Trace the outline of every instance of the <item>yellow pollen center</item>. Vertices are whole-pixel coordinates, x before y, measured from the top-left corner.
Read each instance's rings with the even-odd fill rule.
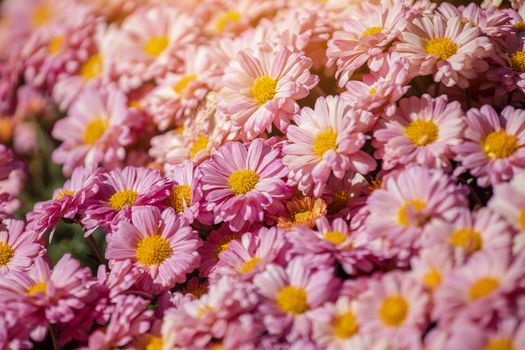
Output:
[[[200,297],[208,292],[208,288],[206,284],[202,283],[200,283],[196,285],[191,287],[187,287],[182,289],[182,292],[186,294],[188,293],[191,294],[197,298],[201,298]]]
[[[197,75],[195,74],[187,74],[189,75],[184,75],[177,83],[172,86],[173,90],[179,95],[183,95],[183,91],[187,88],[190,83],[191,82],[197,80]]]
[[[334,334],[337,338],[342,339],[347,339],[351,337],[357,333],[359,329],[357,320],[355,314],[351,311],[347,312],[336,316],[332,322],[332,325],[334,330]]]
[[[432,268],[422,276],[422,283],[428,288],[431,290],[435,289],[435,288],[441,284],[442,278],[440,270],[436,268]]]
[[[143,238],[138,244],[136,250],[136,258],[139,263],[144,266],[148,266],[159,265],[173,254],[173,252],[169,242],[165,238],[160,235],[153,235]]]
[[[48,50],[50,54],[54,54],[58,53],[61,47],[64,40],[64,37],[61,35],[57,35],[59,36],[55,36],[50,42],[48,46]]]
[[[268,101],[273,99],[276,93],[276,89],[277,81],[273,79],[267,75],[263,75],[255,80],[255,81],[251,88],[251,93],[252,95],[259,105],[263,105]]]
[[[378,91],[377,87],[374,86],[370,89],[369,94],[371,95],[375,95]]]
[[[84,80],[88,81],[97,77],[102,73],[103,59],[101,55],[96,54],[89,57],[82,65],[80,69],[80,73]]]
[[[70,190],[64,189],[57,194],[56,199],[57,200],[59,200],[65,197],[66,196],[72,196],[76,193],[75,192]]]
[[[208,146],[209,138],[207,137],[203,134],[202,134],[194,141],[190,150],[190,153],[191,159],[194,159],[197,153],[203,150]]]
[[[524,21],[520,21],[520,22],[514,24],[514,28],[519,32],[525,32],[525,23]]]
[[[219,254],[224,251],[228,249],[231,242],[238,239],[238,236],[234,235],[228,235],[223,237],[218,245],[216,246],[215,251],[215,255],[217,258]]]
[[[337,137],[337,133],[331,129],[328,129],[318,134],[315,139],[313,147],[314,152],[318,157],[322,157],[329,150],[337,150],[337,144],[336,146]]]
[[[313,211],[309,210],[305,210],[307,211],[301,211],[294,214],[294,223],[297,225],[303,225],[310,226],[310,222],[314,220],[315,220],[316,216]]]
[[[450,39],[443,37],[441,38],[437,37],[427,41],[424,48],[425,52],[429,55],[434,55],[438,56],[438,61],[446,60],[455,54],[459,48],[457,44]]]
[[[86,144],[90,145],[94,145],[105,133],[109,127],[108,119],[104,118],[97,118],[88,122],[85,127],[83,135],[83,139]]]
[[[524,73],[525,73],[525,52],[521,51],[517,51],[510,55],[512,69],[517,72]]]
[[[361,38],[366,38],[364,37],[376,35],[382,32],[383,28],[384,27],[378,26],[371,26],[373,27],[369,27],[361,34]]]
[[[152,336],[149,340],[148,344],[146,346],[145,350],[162,350],[163,348],[163,341],[162,337],[154,336]]]
[[[345,234],[339,231],[330,231],[325,233],[324,232],[323,239],[332,243],[336,245],[338,245],[342,243],[347,240],[348,236]]]
[[[176,185],[172,188],[169,199],[170,206],[176,210],[179,213],[183,212],[186,207],[190,205],[191,201],[191,191],[192,189],[190,185]]]
[[[388,326],[394,327],[398,327],[402,325],[406,318],[409,310],[409,306],[407,302],[404,297],[400,296],[389,296],[384,299],[379,309],[379,315],[382,321]]]
[[[43,281],[41,281],[28,288],[25,294],[29,296],[32,296],[38,293],[46,293],[47,289],[47,283]]]
[[[454,246],[462,248],[469,253],[473,253],[480,250],[483,246],[483,242],[481,234],[471,228],[462,228],[453,232],[449,238],[449,243]]]
[[[518,217],[518,224],[521,230],[521,231],[525,232],[525,208],[521,210]]]
[[[9,117],[1,117],[0,115],[0,142],[1,144],[5,144],[9,143],[13,135],[14,127],[14,123],[13,118]]]
[[[8,264],[10,260],[14,257],[14,251],[9,244],[2,242],[0,242],[0,266],[4,266]]]
[[[402,205],[398,211],[397,218],[399,224],[405,227],[412,226],[422,226],[426,222],[426,218],[419,215],[425,209],[426,205],[424,201],[417,199],[412,199],[407,201]]]
[[[247,261],[240,267],[239,272],[242,273],[247,273],[253,270],[257,264],[259,264],[262,260],[261,258],[257,257],[252,257],[251,259]]]
[[[488,343],[484,348],[483,350],[514,350],[515,348],[512,340],[507,338],[499,338],[489,341]]]
[[[219,15],[215,22],[215,32],[218,34],[223,32],[226,26],[230,23],[235,23],[240,21],[242,17],[241,18],[241,13],[237,12],[239,11],[229,10],[231,11],[226,11]]]
[[[280,290],[277,294],[276,300],[277,304],[284,312],[289,313],[294,315],[298,315],[303,313],[309,310],[309,306],[307,302],[307,294],[305,290],[301,288],[292,286],[286,286]]]
[[[471,286],[469,290],[469,297],[473,300],[477,300],[486,296],[490,294],[500,286],[500,282],[497,278],[491,277],[482,277],[474,282]]]
[[[40,4],[42,5],[37,6],[33,12],[32,17],[32,23],[35,27],[39,27],[44,25],[48,23],[52,18],[52,13],[48,5],[44,3]]]
[[[508,134],[503,130],[499,130],[489,133],[485,139],[482,144],[483,151],[484,151],[488,158],[493,159],[499,158],[497,159],[507,158],[511,156],[518,148],[517,139],[515,135]]]
[[[437,125],[434,121],[430,120],[420,119],[412,120],[409,125],[404,129],[404,135],[414,144],[419,147],[425,146],[434,142],[438,139],[439,134],[439,130]]]
[[[253,190],[259,181],[259,177],[256,171],[249,169],[241,169],[233,172],[228,178],[228,184],[230,188],[235,195],[243,195]]]
[[[169,43],[169,37],[167,36],[152,36],[146,43],[144,47],[144,51],[151,56],[157,57],[158,56],[168,47]]]
[[[110,198],[108,202],[110,206],[117,210],[121,210],[123,207],[127,206],[131,206],[134,204],[138,197],[138,193],[136,191],[127,189],[126,190],[120,191],[113,194]]]

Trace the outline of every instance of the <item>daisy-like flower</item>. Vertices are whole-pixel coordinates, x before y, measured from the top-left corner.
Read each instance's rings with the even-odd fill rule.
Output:
[[[514,173],[525,168],[525,110],[518,109],[508,106],[499,115],[491,105],[485,105],[478,109],[474,108],[468,111],[466,119],[467,127],[464,134],[466,140],[454,149],[457,155],[455,159],[461,162],[461,166],[455,171],[459,173],[468,170],[477,180],[478,185],[485,187],[511,179]]]
[[[172,7],[160,5],[142,7],[124,20],[117,33],[112,36],[109,55],[113,60],[115,67],[115,72],[118,76],[120,86],[126,91],[139,87],[144,82],[161,77],[167,72],[178,68],[182,63],[184,49],[190,45],[198,42],[199,30],[192,17]]]
[[[115,170],[104,174],[97,193],[89,202],[84,216],[82,222],[86,229],[86,235],[91,234],[99,225],[107,229],[119,223],[119,221],[131,218],[131,207],[136,206],[163,206],[170,192],[169,183],[165,178],[161,176],[159,171],[143,168],[127,167],[121,170]]]
[[[393,117],[383,120],[383,126],[375,129],[373,146],[377,148],[375,157],[383,160],[383,169],[390,169],[398,165],[418,164],[430,167],[447,169],[451,167],[450,161],[453,156],[452,147],[461,144],[464,125],[464,118],[460,103],[455,101],[449,103],[445,94],[435,99],[426,94],[419,98],[414,96],[400,101],[399,108]]]
[[[476,78],[477,74],[488,70],[488,65],[483,59],[491,54],[492,46],[489,39],[481,34],[480,29],[467,22],[463,23],[460,17],[453,17],[446,19],[439,15],[435,15],[431,17],[423,16],[415,19],[407,25],[407,30],[399,36],[400,41],[393,47],[402,57],[406,57],[411,67],[410,71],[418,75],[425,75],[432,74],[435,81],[449,87],[457,84],[460,88],[467,88],[470,80]]]
[[[339,86],[344,86],[351,77],[354,72],[366,63],[374,70],[378,69],[384,56],[384,52],[390,44],[404,29],[410,16],[408,14],[402,1],[395,2],[394,6],[372,6],[367,4],[353,13],[354,17],[344,21],[342,30],[335,32],[332,39],[328,43],[327,55],[329,59],[328,64],[336,63],[337,67],[337,72],[336,77],[339,77]]]
[[[339,280],[333,276],[333,268],[320,267],[316,270],[302,256],[292,260],[286,268],[272,264],[268,265],[265,271],[254,277],[254,283],[264,301],[260,304],[259,309],[265,316],[263,321],[269,333],[277,335],[284,335],[289,342],[301,337],[309,336],[311,332],[311,320],[309,316],[309,311],[321,305],[326,301],[330,300],[335,290],[339,284]]]
[[[306,194],[312,193],[316,196],[320,196],[323,192],[328,179],[331,174],[341,179],[349,169],[362,173],[367,173],[376,167],[376,161],[365,152],[361,150],[367,139],[365,125],[369,125],[369,121],[373,120],[373,116],[368,112],[362,112],[351,109],[348,103],[338,97],[329,96],[317,98],[314,110],[308,107],[302,108],[301,113],[293,116],[297,126],[293,125],[288,128],[287,133],[289,143],[283,147],[283,162],[290,168],[289,181],[292,185],[298,185],[299,190]]]
[[[34,258],[43,251],[42,245],[38,243],[36,232],[25,230],[25,225],[23,221],[10,219],[2,220],[0,228],[0,275],[4,275],[10,271],[25,271],[32,266]],[[5,230],[1,227],[5,225]]]
[[[442,283],[444,278],[456,265],[454,261],[452,252],[450,248],[442,246],[435,246],[427,248],[421,249],[418,256],[415,256],[410,262],[413,277],[419,281],[428,291],[432,292]]]
[[[149,206],[150,207],[133,207],[132,212],[132,218],[131,223],[124,221],[119,222],[118,226],[114,233],[108,236],[108,246],[106,252],[106,257],[109,261],[132,260],[137,268],[142,269],[150,275],[154,284],[153,288],[168,289],[186,280],[186,275],[192,271],[198,266],[200,259],[197,250],[201,244],[196,232],[190,227],[185,225],[176,215],[174,209],[167,209],[162,214],[158,208]]]
[[[67,117],[56,122],[52,132],[53,137],[63,142],[53,153],[52,158],[54,162],[64,165],[64,172],[69,175],[74,168],[81,165],[94,166],[101,164],[110,169],[118,165],[124,158],[126,153],[124,147],[133,141],[130,132],[131,116],[127,107],[126,96],[114,86],[110,85],[106,88],[98,88],[92,87],[86,88],[71,107]]]
[[[342,179],[332,176],[328,179],[322,198],[327,202],[327,214],[338,217],[342,217],[348,220],[360,208],[366,204],[366,200],[370,192],[369,185],[365,178],[361,175],[348,171]]]
[[[311,60],[299,52],[293,52],[286,48],[274,48],[269,45],[262,44],[254,51],[250,49],[241,50],[237,56],[237,60],[231,62],[226,69],[222,82],[223,86],[218,95],[218,111],[231,116],[232,125],[241,130],[244,139],[250,140],[265,132],[270,132],[273,124],[281,131],[285,131],[289,124],[291,116],[299,111],[296,101],[307,96],[309,92],[318,82],[318,77],[310,74]]]
[[[288,197],[291,191],[286,185],[283,179],[288,171],[279,158],[279,150],[265,144],[263,140],[257,139],[250,143],[248,147],[239,142],[228,143],[212,154],[211,159],[201,164],[200,168],[202,175],[202,186],[206,196],[207,209],[214,212],[216,223],[223,221],[227,222],[233,230],[238,231],[247,224],[252,224],[263,220],[267,211],[271,213],[283,205],[278,202]]]
[[[174,182],[168,198],[168,203],[176,212],[181,214],[189,223],[192,223],[199,215],[203,193],[200,180],[202,175],[194,169],[195,164],[193,162],[189,162],[182,166],[175,167],[171,175],[171,178]]]
[[[419,243],[423,229],[431,219],[438,218],[453,220],[457,212],[456,208],[466,206],[466,199],[452,180],[441,171],[418,166],[412,166],[386,179],[383,188],[373,191],[368,200],[368,207],[370,211],[365,223],[367,231],[373,237],[383,237],[395,244],[394,247],[405,248]]]
[[[370,282],[368,289],[358,297],[357,318],[362,332],[373,334],[379,338],[387,338],[397,343],[402,339],[407,343],[418,344],[423,331],[428,324],[429,297],[418,282],[409,275],[398,272],[392,272],[383,276],[379,280]]]
[[[323,199],[319,198],[305,197],[303,198],[296,198],[289,200],[286,204],[286,210],[279,214],[277,226],[287,231],[288,231],[297,226],[305,226],[311,228],[315,227],[317,219],[327,214],[327,206]]]
[[[199,270],[201,276],[208,276],[211,272],[220,267],[222,263],[219,263],[219,255],[226,250],[227,250],[232,241],[239,240],[242,236],[242,232],[235,232],[230,229],[229,225],[223,224],[220,228],[211,232],[199,250],[199,252],[202,258]]]
[[[506,314],[512,306],[507,304],[509,299],[506,295],[516,289],[516,284],[524,276],[523,265],[523,257],[511,261],[507,250],[481,252],[473,256],[466,265],[448,274],[441,285],[435,290],[435,306],[433,310],[433,317],[446,322],[455,319],[469,319],[486,324],[497,313]]]
[[[487,79],[494,83],[496,90],[496,95],[501,96],[519,89],[523,92],[525,92],[525,45],[521,37],[514,35],[507,35],[498,47],[498,49],[493,57],[496,64],[497,65],[487,72]]]

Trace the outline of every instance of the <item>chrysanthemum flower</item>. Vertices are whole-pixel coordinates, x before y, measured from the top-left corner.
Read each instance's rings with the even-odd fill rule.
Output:
[[[450,248],[440,246],[419,250],[419,255],[413,258],[410,263],[412,269],[412,273],[415,278],[431,292],[441,284],[445,275],[451,271],[455,266],[452,252]]]
[[[496,90],[496,95],[502,97],[506,94],[514,91],[518,89],[525,93],[525,44],[520,36],[508,35],[501,42],[493,58],[495,62],[496,66],[492,67],[487,73],[487,78],[494,83]]]
[[[190,223],[199,216],[203,193],[200,182],[201,174],[194,169],[194,162],[189,162],[182,166],[175,167],[171,175],[171,178],[174,182],[168,198],[168,205],[174,209],[178,213],[179,213]]]
[[[456,101],[448,103],[447,97],[443,95],[435,99],[426,94],[419,98],[414,96],[400,101],[399,108],[393,117],[383,120],[383,126],[379,126],[374,133],[374,146],[378,149],[375,154],[376,158],[383,159],[383,169],[390,169],[398,165],[418,164],[430,167],[447,169],[451,167],[450,161],[453,156],[452,147],[461,144],[464,125],[464,118],[460,103]]]
[[[286,204],[286,210],[282,213],[280,213],[277,219],[278,221],[277,226],[289,232],[293,227],[300,226],[305,226],[311,228],[315,227],[317,219],[326,215],[327,211],[326,203],[320,198],[305,197],[303,198],[296,198],[289,200]]]
[[[461,165],[456,171],[460,172],[468,170],[470,174],[476,177],[478,185],[485,187],[511,179],[514,173],[525,168],[525,110],[518,109],[508,106],[499,115],[491,105],[485,105],[478,109],[474,108],[468,111],[466,120],[467,126],[464,135],[466,140],[454,149],[457,155],[456,160],[460,161]]]
[[[428,324],[429,297],[418,282],[410,276],[399,272],[393,272],[383,276],[380,280],[371,282],[366,291],[361,294],[357,300],[357,318],[362,332],[373,334],[379,338],[387,338],[396,343],[402,340],[407,343],[418,344],[423,331]]]
[[[234,126],[241,129],[244,138],[250,140],[265,132],[270,132],[273,124],[281,131],[285,131],[289,124],[291,116],[299,111],[296,101],[307,96],[309,92],[318,82],[318,77],[310,74],[309,70],[313,62],[301,53],[292,51],[283,47],[275,49],[269,45],[260,45],[254,52],[250,49],[241,50],[237,56],[237,60],[230,63],[223,78],[223,87],[217,97],[219,102],[218,111],[231,116],[231,120]]]
[[[7,219],[2,221],[0,228],[0,275],[4,275],[10,271],[25,271],[31,267],[34,259],[38,255],[43,251],[43,246],[37,240],[37,234],[33,231],[26,231],[24,222],[19,220]],[[5,225],[5,231],[3,228]]]
[[[69,175],[74,168],[80,165],[93,166],[101,164],[110,169],[118,165],[125,158],[125,151],[124,147],[132,142],[129,126],[131,122],[125,95],[114,86],[109,86],[105,89],[92,87],[86,89],[71,107],[67,117],[56,122],[52,132],[53,137],[63,142],[54,152],[52,156],[53,161],[64,165],[64,172]]]
[[[290,192],[283,179],[287,173],[287,169],[279,158],[279,151],[266,144],[260,139],[256,139],[249,144],[248,148],[239,142],[228,143],[212,154],[211,159],[201,164],[200,168],[202,175],[202,186],[206,196],[207,209],[214,212],[216,223],[223,221],[227,222],[233,230],[238,231],[247,224],[251,224],[262,221],[266,213],[280,206],[279,202],[289,196]]]
[[[369,185],[365,178],[361,175],[348,171],[342,179],[339,179],[332,175],[328,180],[322,197],[327,204],[327,214],[331,216],[340,217],[350,220],[350,217],[361,207],[366,204],[366,200],[370,192]]]
[[[459,85],[463,89],[469,86],[469,80],[476,78],[477,74],[488,70],[488,65],[483,59],[491,54],[492,46],[489,39],[481,34],[480,29],[468,23],[463,23],[460,18],[456,17],[445,19],[441,16],[436,15],[432,17],[423,16],[415,19],[407,26],[407,30],[400,35],[400,42],[396,43],[394,48],[401,56],[406,57],[411,67],[410,71],[418,75],[425,75],[432,74],[435,81],[447,86]]]
[[[285,336],[287,340],[292,341],[302,336],[309,336],[311,331],[311,321],[309,317],[309,311],[321,305],[332,297],[335,289],[339,284],[339,280],[333,276],[332,268],[320,267],[316,272],[302,256],[291,260],[286,269],[280,266],[272,264],[268,265],[265,271],[254,277],[254,284],[265,301],[260,304],[259,309],[265,316],[263,321],[270,334],[281,335]]]
[[[103,179],[99,184],[99,190],[96,195],[89,201],[89,205],[82,220],[82,224],[87,228],[86,235],[90,235],[96,227],[101,226],[107,229],[117,224],[122,220],[131,218],[131,207],[150,205],[164,206],[164,202],[170,193],[168,180],[161,176],[159,171],[152,170],[145,168],[127,167],[121,170],[114,170],[103,175]]]
[[[121,220],[115,232],[108,237],[108,246],[106,252],[106,257],[109,261],[132,260],[137,268],[142,269],[150,275],[154,284],[154,288],[169,289],[177,283],[184,282],[187,274],[194,270],[198,265],[200,258],[197,250],[201,244],[196,232],[190,227],[185,225],[176,215],[174,209],[168,209],[161,214],[159,208],[148,206],[150,207],[133,207],[131,223]]]
[[[346,102],[338,97],[329,96],[317,99],[314,110],[308,107],[302,108],[301,113],[293,116],[297,126],[293,125],[288,128],[287,133],[289,143],[283,147],[284,156],[283,161],[290,169],[289,182],[293,185],[298,185],[299,190],[306,194],[312,193],[316,196],[320,196],[323,192],[328,178],[332,173],[338,178],[342,178],[349,169],[362,173],[367,173],[376,167],[376,162],[372,157],[362,150],[367,138],[364,133],[366,130],[362,120],[367,125],[369,120],[373,120],[373,116],[367,112],[359,112],[350,108]]]

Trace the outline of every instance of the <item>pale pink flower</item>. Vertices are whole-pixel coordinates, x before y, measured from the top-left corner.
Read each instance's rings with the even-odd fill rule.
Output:
[[[430,246],[430,247],[419,250],[419,255],[412,258],[410,262],[413,277],[419,281],[428,291],[432,292],[442,283],[445,276],[456,266],[451,249],[445,246]]]
[[[2,276],[11,271],[26,271],[32,266],[34,258],[43,253],[43,247],[38,241],[36,232],[25,230],[25,224],[22,220],[6,219],[0,223],[0,275]]]
[[[505,95],[518,89],[518,91],[525,92],[525,45],[521,37],[514,35],[507,35],[497,47],[497,50],[492,57],[496,65],[492,67],[487,73],[487,78],[495,85],[497,97],[506,97]]]
[[[348,171],[342,179],[339,179],[332,175],[328,180],[322,197],[327,204],[327,214],[336,217],[341,217],[349,221],[359,209],[366,204],[366,200],[370,192],[369,185],[365,178],[361,175]]]
[[[188,222],[191,223],[199,216],[203,197],[203,192],[201,184],[201,173],[194,169],[195,165],[193,162],[189,162],[182,166],[175,167],[172,172],[170,177],[174,182],[170,191],[170,195],[168,199],[168,204]]]
[[[241,130],[244,139],[250,140],[265,132],[270,132],[273,124],[281,131],[285,131],[290,122],[291,116],[299,111],[296,101],[307,96],[309,92],[318,82],[318,77],[309,73],[312,62],[309,58],[298,52],[293,52],[286,48],[274,48],[269,45],[261,45],[254,51],[250,49],[241,50],[237,56],[237,60],[232,61],[226,69],[223,79],[223,86],[218,95],[218,111],[231,116],[231,121],[234,127]]]
[[[222,224],[220,228],[211,232],[203,243],[202,247],[198,250],[202,258],[199,270],[201,276],[207,276],[216,269],[220,267],[222,263],[219,263],[219,255],[227,249],[233,240],[240,240],[242,233],[232,231],[228,224]]]

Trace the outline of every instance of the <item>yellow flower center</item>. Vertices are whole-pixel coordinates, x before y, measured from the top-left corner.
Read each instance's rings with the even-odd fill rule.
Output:
[[[422,226],[426,221],[426,217],[421,217],[420,213],[425,209],[426,205],[424,201],[417,199],[412,199],[407,201],[402,205],[398,211],[397,218],[399,224],[405,227],[412,226]]]
[[[168,47],[169,43],[169,37],[167,36],[152,36],[146,43],[144,47],[144,51],[151,56],[157,57],[158,56]]]
[[[203,134],[202,134],[198,136],[198,137],[193,143],[190,150],[190,155],[191,159],[194,159],[197,153],[203,150],[208,146],[209,138]]]
[[[54,54],[58,53],[63,43],[64,39],[65,38],[61,35],[57,35],[59,36],[55,36],[50,42],[48,46],[48,50],[50,54]]]
[[[454,246],[462,248],[469,253],[473,253],[480,250],[483,246],[483,242],[481,234],[471,228],[462,228],[453,232],[449,238],[449,243]]]
[[[231,234],[223,237],[218,245],[216,246],[215,251],[215,255],[217,258],[219,254],[229,248],[230,243],[234,240],[237,240],[239,237],[237,235]]]
[[[334,330],[334,334],[337,338],[342,339],[347,339],[351,337],[357,333],[359,329],[357,320],[355,314],[351,311],[347,311],[347,312],[336,316],[332,322],[332,325]]]
[[[483,350],[514,350],[515,348],[512,340],[507,338],[498,338],[492,340],[485,346]]]
[[[103,61],[102,56],[98,54],[94,54],[89,57],[82,65],[80,69],[80,73],[84,80],[88,81],[97,77],[102,73]]]
[[[261,258],[257,257],[252,257],[251,259],[247,261],[240,267],[239,272],[242,273],[247,273],[253,270],[255,266],[261,262],[262,260]]]
[[[336,146],[337,137],[337,133],[331,129],[328,129],[318,134],[315,139],[313,147],[314,152],[318,157],[322,157],[329,150],[337,150],[337,144]]]
[[[426,42],[424,50],[429,55],[434,55],[438,56],[438,61],[446,60],[455,54],[460,47],[452,40],[445,37],[441,38],[437,37],[431,39]]]
[[[197,285],[190,287],[186,287],[182,289],[182,292],[186,294],[188,293],[191,294],[197,298],[201,298],[200,297],[208,292],[208,288],[206,284],[202,283],[198,283]]]
[[[138,197],[138,193],[136,191],[127,189],[126,190],[120,191],[113,194],[110,198],[108,202],[110,206],[117,210],[121,210],[124,206],[131,206],[134,204]]]
[[[409,310],[409,306],[407,302],[404,297],[400,296],[389,296],[384,299],[379,309],[379,315],[384,324],[388,326],[394,327],[398,327],[402,325],[406,318]]]
[[[375,35],[381,33],[383,29],[383,27],[379,26],[371,26],[373,27],[369,27],[361,34],[361,38],[366,38],[364,37]]]
[[[437,125],[434,121],[430,120],[421,119],[417,119],[410,122],[410,124],[406,127],[404,131],[404,135],[409,138],[412,143],[419,147],[425,146],[434,142],[438,139],[439,134],[439,130]]]
[[[332,215],[333,214],[335,214],[348,206],[348,201],[350,198],[350,194],[346,191],[338,191],[333,195],[332,200],[328,208],[328,213]]]
[[[310,210],[305,210],[307,211],[301,211],[294,214],[294,223],[297,225],[303,225],[310,226],[310,224],[314,219],[315,221],[316,216],[314,212]]]
[[[378,91],[377,87],[373,86],[369,91],[370,96],[371,95],[375,95]]]
[[[249,169],[241,169],[233,172],[228,178],[228,184],[230,188],[235,195],[243,195],[253,190],[259,181],[259,177],[256,171]]]
[[[83,135],[83,139],[86,144],[90,145],[94,145],[105,133],[109,127],[109,121],[105,118],[96,118],[87,123]]]
[[[38,293],[46,293],[47,289],[47,283],[43,281],[41,281],[32,286],[28,288],[25,294],[29,296],[32,296]]]
[[[525,52],[521,51],[517,51],[510,55],[512,69],[517,72],[524,73],[525,71]]]
[[[231,11],[226,11],[219,15],[215,22],[215,32],[218,34],[222,33],[227,24],[231,23],[235,23],[241,20],[241,13],[237,11],[233,10],[229,10]]]
[[[440,270],[436,268],[431,268],[428,272],[423,275],[422,279],[422,283],[431,290],[435,289],[435,288],[441,284],[442,278]]]
[[[525,23],[524,21],[520,21],[520,22],[514,24],[514,28],[519,32],[525,32]]]
[[[521,210],[518,217],[518,224],[521,230],[521,231],[525,231],[525,208]]]
[[[263,75],[255,80],[255,81],[251,88],[251,93],[252,95],[259,105],[263,105],[268,101],[273,99],[276,93],[276,89],[277,81],[273,79],[267,75]]]
[[[0,242],[0,266],[4,266],[8,264],[10,260],[14,257],[14,251],[9,244],[2,242]]]
[[[70,190],[64,189],[63,189],[57,194],[56,199],[57,200],[59,200],[66,196],[72,196],[76,193],[75,192]]]
[[[46,3],[42,3],[41,5],[37,6],[33,12],[32,17],[32,23],[35,27],[39,27],[44,25],[48,23],[52,18],[52,13],[49,7]]]
[[[145,348],[145,350],[162,350],[163,348],[163,341],[162,337],[155,336],[151,336],[148,343]]]
[[[499,130],[489,133],[485,139],[482,144],[483,151],[484,151],[488,158],[493,159],[499,158],[497,159],[507,158],[511,156],[518,148],[517,139],[515,135],[508,134],[503,130]]]
[[[338,245],[344,242],[348,237],[347,235],[339,231],[330,231],[325,233],[324,232],[323,239],[332,243],[336,245]]]
[[[184,90],[187,88],[190,82],[197,80],[197,75],[195,74],[187,74],[189,75],[184,75],[177,83],[173,85],[173,89],[178,95],[182,95]]]
[[[474,282],[471,286],[469,290],[469,297],[473,300],[477,300],[486,296],[490,294],[500,286],[500,282],[497,278],[491,277],[482,277]]]
[[[295,315],[301,314],[309,310],[309,306],[307,302],[307,294],[305,290],[301,288],[292,286],[286,286],[279,291],[276,298],[277,304],[284,312],[289,313]]]
[[[14,127],[14,125],[13,118],[9,117],[0,117],[0,142],[1,144],[5,144],[9,143],[13,135]]]
[[[192,187],[189,185],[176,185],[172,188],[169,199],[170,206],[176,210],[179,213],[183,212],[186,207],[191,204],[191,193]]]
[[[148,266],[159,265],[173,254],[173,252],[169,242],[162,236],[157,234],[157,235],[148,236],[142,239],[138,244],[136,250],[136,258],[139,263],[144,266]]]

